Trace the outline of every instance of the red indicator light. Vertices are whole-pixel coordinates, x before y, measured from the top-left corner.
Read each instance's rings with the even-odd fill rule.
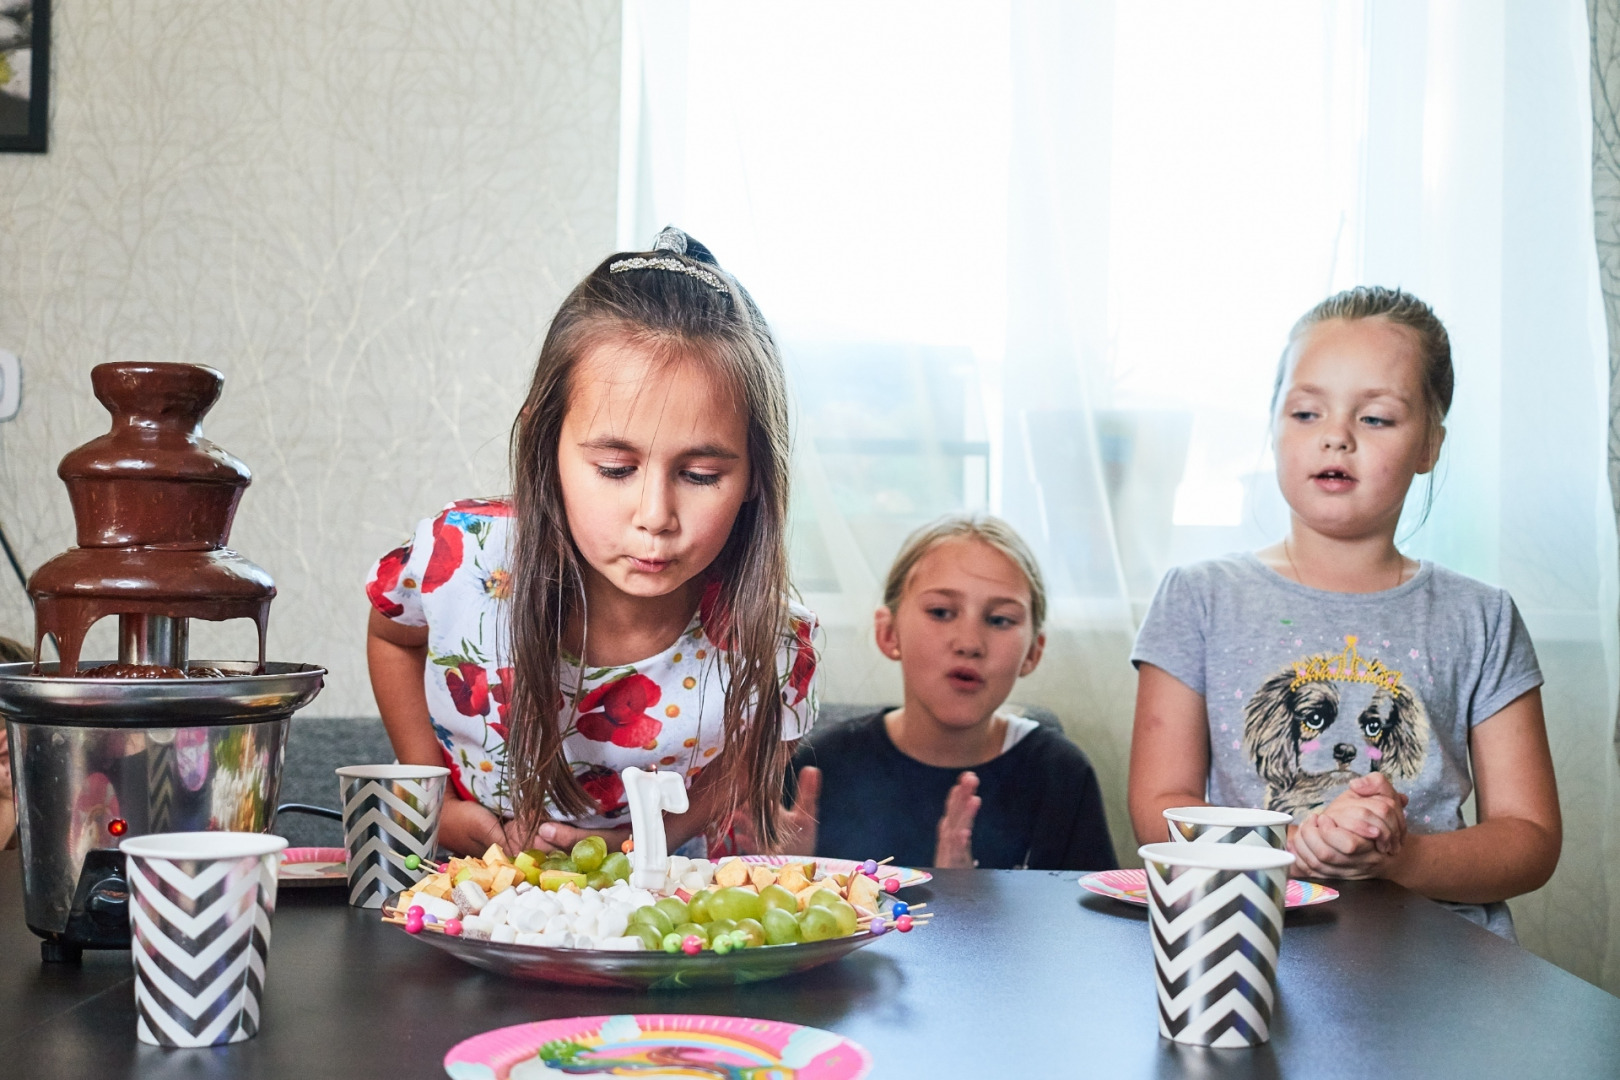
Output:
[[[116,837],[122,836],[127,832],[128,828],[127,822],[123,819],[119,818],[111,820],[107,827],[110,834]]]

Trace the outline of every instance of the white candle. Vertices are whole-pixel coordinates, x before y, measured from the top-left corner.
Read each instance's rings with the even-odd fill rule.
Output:
[[[689,804],[684,779],[676,772],[646,772],[635,767],[627,767],[621,776],[631,814],[633,847],[629,857],[632,869],[630,883],[633,887],[651,890],[661,889],[665,885],[668,869],[668,854],[663,819],[664,811],[679,813],[687,811]]]

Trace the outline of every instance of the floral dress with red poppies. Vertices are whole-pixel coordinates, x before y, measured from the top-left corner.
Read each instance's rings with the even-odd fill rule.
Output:
[[[411,541],[383,556],[370,572],[365,591],[375,609],[398,623],[429,628],[425,688],[431,721],[458,793],[506,818],[512,815],[504,761],[512,673],[505,606],[512,596],[508,546],[511,506],[504,500],[462,500],[419,525]],[[691,622],[672,645],[654,657],[633,664],[584,670],[582,681],[575,664],[565,664],[561,676],[563,694],[577,703],[560,711],[564,751],[585,791],[599,804],[598,814],[576,820],[584,828],[606,828],[626,824],[629,818],[620,773],[627,767],[680,769],[688,783],[723,749],[725,655],[713,645],[725,622],[711,584]],[[807,735],[817,714],[815,616],[792,604],[778,663],[784,740]]]

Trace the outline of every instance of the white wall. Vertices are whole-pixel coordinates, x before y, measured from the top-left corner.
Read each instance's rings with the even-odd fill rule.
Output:
[[[375,715],[363,664],[364,576],[370,562],[448,499],[506,489],[505,438],[550,314],[565,291],[614,245],[620,32],[618,0],[434,3],[417,0],[232,0],[58,0],[54,6],[51,151],[47,156],[0,155],[0,346],[24,358],[22,414],[0,428],[0,518],[29,571],[73,542],[71,511],[54,468],[64,452],[106,430],[107,415],[89,392],[89,368],[108,359],[209,363],[226,373],[225,391],[204,431],[255,470],[231,543],[271,572],[281,589],[269,624],[271,658],[325,664],[333,673],[312,710],[328,715]],[[193,656],[249,657],[252,630],[193,626]],[[0,633],[31,639],[33,618],[9,569],[0,578]]]

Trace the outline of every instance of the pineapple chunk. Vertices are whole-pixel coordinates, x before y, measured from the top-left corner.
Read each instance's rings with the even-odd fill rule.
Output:
[[[793,863],[783,867],[778,871],[776,883],[791,892],[798,894],[809,882],[809,876],[805,871],[804,865]]]
[[[720,864],[715,873],[715,886],[721,888],[740,886],[749,880],[749,871],[747,865],[736,858],[732,858]]]
[[[881,894],[881,888],[877,880],[862,874],[854,874],[851,878],[847,891],[847,898],[851,904],[860,909],[876,913],[878,906],[878,901]]]
[[[777,874],[771,867],[761,865],[753,867],[750,871],[750,879],[756,890],[761,890],[777,882]]]

